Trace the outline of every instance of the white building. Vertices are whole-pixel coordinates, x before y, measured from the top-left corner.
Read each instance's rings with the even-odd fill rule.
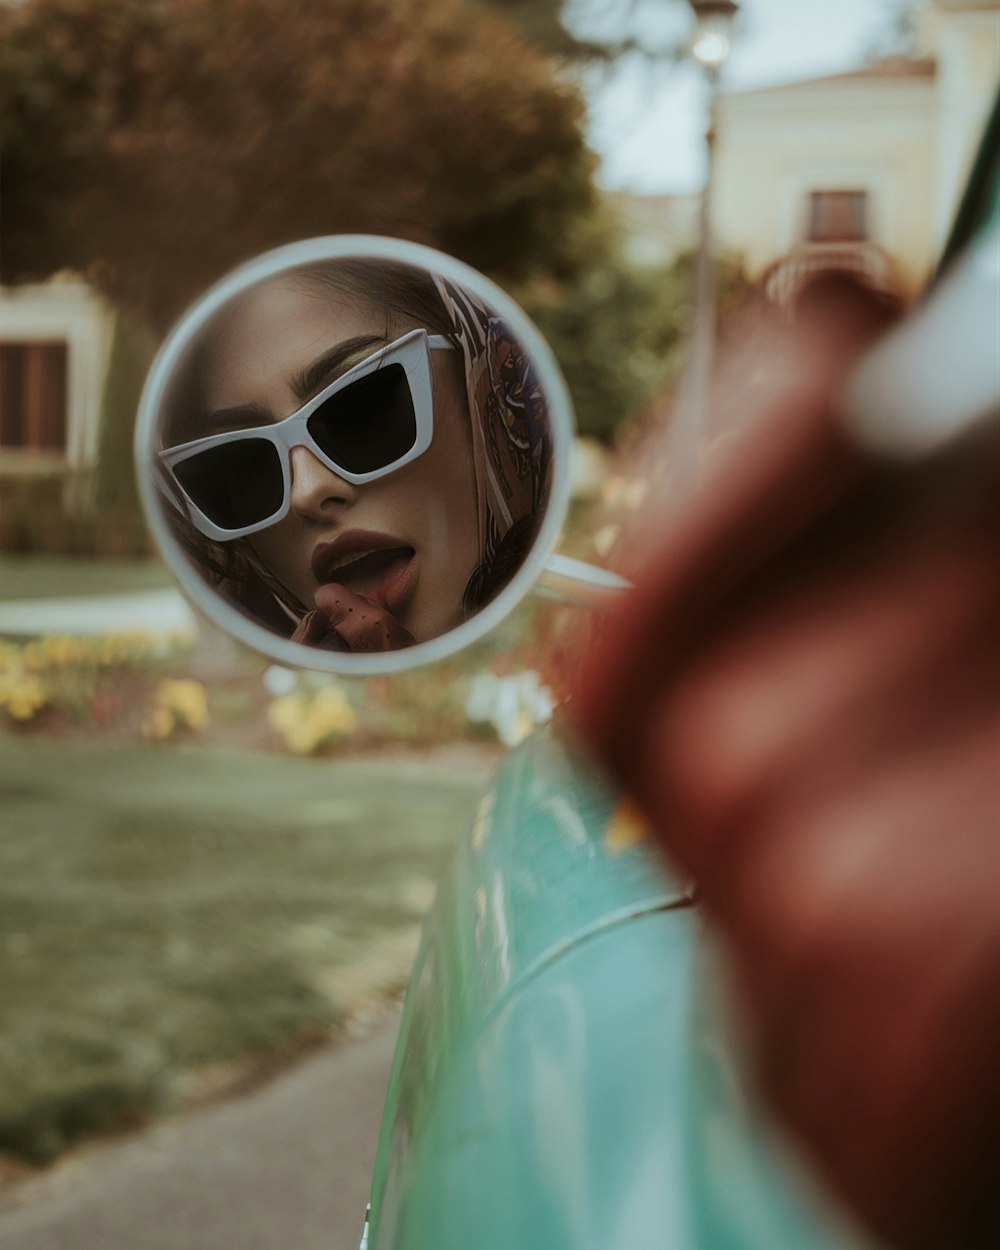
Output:
[[[63,501],[70,509],[85,503],[98,452],[102,398],[113,325],[111,311],[81,279],[60,277],[43,284],[0,289],[0,471],[6,478],[60,478],[64,484]]]
[[[920,13],[919,56],[892,58],[851,73],[724,95],[720,100],[716,166],[715,229],[720,247],[743,255],[750,277],[764,280],[772,296],[788,299],[809,274],[833,262],[912,294],[924,283],[943,244],[1000,79],[1000,0],[927,0]]]

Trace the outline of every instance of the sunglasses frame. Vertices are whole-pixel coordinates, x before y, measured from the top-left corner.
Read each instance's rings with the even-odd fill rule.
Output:
[[[292,487],[291,450],[303,445],[329,470],[352,485],[362,485],[395,472],[424,454],[433,438],[433,404],[430,350],[458,350],[448,337],[417,329],[398,338],[349,369],[291,415],[275,423],[220,433],[161,450],[157,455],[188,506],[190,520],[204,536],[221,543],[252,535],[281,521],[291,510]],[[404,368],[413,408],[415,429],[414,442],[405,453],[385,465],[365,473],[354,473],[336,462],[321,449],[308,429],[309,419],[332,397],[390,364],[399,364]],[[234,529],[221,528],[202,511],[175,473],[176,466],[199,454],[221,446],[252,440],[269,442],[277,450],[282,476],[282,502],[278,509],[261,521]]]

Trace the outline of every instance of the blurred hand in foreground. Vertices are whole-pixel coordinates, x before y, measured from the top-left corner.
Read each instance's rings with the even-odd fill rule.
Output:
[[[850,446],[831,405],[851,365],[885,328],[877,304],[843,290],[801,317],[779,355],[795,369],[776,368],[765,414],[732,460],[673,517],[639,582],[589,650],[570,708],[583,736],[648,813],[668,854],[696,877],[703,904],[727,940],[763,1090],[832,1184],[874,1232],[900,1247],[967,1250],[1000,1244],[995,1162],[1000,1156],[1000,668],[1000,444],[995,423],[932,458],[904,466],[878,462]]]

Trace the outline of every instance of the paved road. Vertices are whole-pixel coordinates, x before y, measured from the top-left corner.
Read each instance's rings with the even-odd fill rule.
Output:
[[[356,1250],[362,1230],[382,1106],[399,1020],[396,1013],[366,1039],[350,1041],[310,1058],[253,1093],[162,1124],[141,1135],[93,1149],[47,1174],[0,1191],[0,1250]]]

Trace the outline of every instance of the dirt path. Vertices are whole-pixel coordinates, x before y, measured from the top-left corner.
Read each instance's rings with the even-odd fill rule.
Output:
[[[383,1102],[399,1021],[395,1012],[365,1039],[349,1041],[309,1058],[250,1094],[161,1124],[140,1135],[89,1150],[48,1173],[0,1190],[0,1250],[355,1250],[360,1240]]]

